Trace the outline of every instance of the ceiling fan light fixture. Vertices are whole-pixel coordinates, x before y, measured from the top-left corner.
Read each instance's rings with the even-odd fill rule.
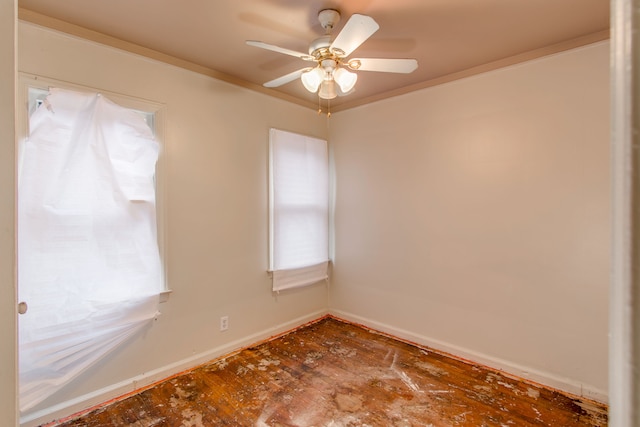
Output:
[[[354,87],[356,83],[357,79],[357,74],[349,71],[343,68],[339,68],[334,71],[333,75],[334,79],[339,86],[343,94],[350,92]]]
[[[333,99],[337,97],[336,82],[333,80],[324,80],[321,84],[318,94],[320,98],[325,99]]]
[[[306,72],[301,75],[301,79],[304,86],[308,91],[313,93],[317,92],[320,85],[324,79],[324,73],[322,69],[316,67]]]

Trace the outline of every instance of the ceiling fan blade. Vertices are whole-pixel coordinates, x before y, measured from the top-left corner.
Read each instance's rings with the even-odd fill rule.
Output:
[[[330,48],[332,51],[339,50],[344,53],[339,55],[342,57],[348,56],[373,34],[379,29],[379,26],[373,18],[365,15],[353,14],[333,42]]]
[[[348,60],[347,65],[350,69],[363,71],[389,72],[394,73],[410,73],[417,69],[418,64],[416,59],[390,59],[368,58],[356,58]]]
[[[246,43],[251,46],[273,51],[284,54],[296,57],[308,61],[312,61],[315,59],[310,55],[292,50],[273,45],[258,41],[251,40],[247,40]]]
[[[307,67],[290,73],[267,82],[262,85],[269,88],[278,87],[295,80],[299,78],[303,73],[312,69],[311,67]]]

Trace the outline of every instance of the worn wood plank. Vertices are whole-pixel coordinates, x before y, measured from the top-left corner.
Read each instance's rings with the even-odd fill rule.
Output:
[[[424,348],[420,348],[333,318],[327,318],[281,337],[242,351],[161,383],[154,387],[59,425],[64,426],[145,426],[390,426],[607,426],[607,409],[604,405],[570,396],[528,382],[515,380],[490,369],[470,364]]]

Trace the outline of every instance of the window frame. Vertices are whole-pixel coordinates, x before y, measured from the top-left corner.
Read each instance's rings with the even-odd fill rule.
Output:
[[[332,240],[331,205],[331,187],[332,183],[330,169],[329,145],[326,139],[291,131],[274,128],[270,128],[268,145],[268,221],[269,225],[268,242],[268,272],[272,280],[273,288],[275,292],[301,286],[307,286],[328,279]],[[326,258],[318,263],[305,266],[287,268],[276,270],[274,256],[274,246],[276,238],[275,227],[275,206],[274,161],[274,137],[276,133],[293,135],[300,138],[302,144],[307,139],[321,141],[325,144],[326,152],[325,157],[326,163],[325,168],[326,180],[326,201],[324,205],[326,217],[326,235],[324,244],[327,250]],[[281,287],[276,285],[277,280],[288,281],[284,276],[314,277],[318,274],[319,270],[323,270],[324,277],[311,282],[307,281],[303,284]],[[291,206],[296,210],[308,210],[311,217],[316,210],[314,203]],[[326,266],[320,268],[321,264]]]

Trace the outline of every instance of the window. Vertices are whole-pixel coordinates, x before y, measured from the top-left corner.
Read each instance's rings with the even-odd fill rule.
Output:
[[[161,293],[165,288],[157,234],[156,215],[156,164],[160,147],[148,123],[152,115],[120,106],[101,94],[56,88],[49,90],[44,100],[40,89],[33,88],[28,91],[30,103],[29,136],[20,141],[18,177],[18,292],[20,300],[27,302],[29,309],[19,320],[20,409],[27,410],[48,397],[144,327],[156,316]]]
[[[326,141],[280,130],[270,129],[270,198],[270,269],[273,275],[273,290],[277,291],[311,284],[327,278],[328,263],[329,209],[328,157]]]

